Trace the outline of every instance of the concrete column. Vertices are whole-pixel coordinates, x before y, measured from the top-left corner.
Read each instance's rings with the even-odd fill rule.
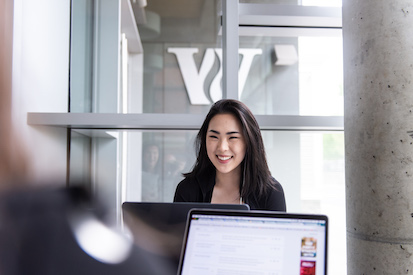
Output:
[[[409,0],[344,0],[343,5],[344,75],[346,167],[347,229],[348,274],[413,274],[413,140],[407,132],[413,129],[413,3]]]

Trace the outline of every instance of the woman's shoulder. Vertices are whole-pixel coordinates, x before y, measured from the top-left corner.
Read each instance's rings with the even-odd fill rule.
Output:
[[[204,191],[202,190],[206,189],[202,186],[202,184],[197,177],[187,176],[184,179],[179,182],[176,188],[174,199],[175,202],[195,202],[202,201]]]
[[[282,192],[283,192],[283,188],[280,182],[275,179],[275,178],[271,176],[270,179],[270,185],[274,188],[272,189],[278,190]]]
[[[178,184],[177,188],[186,188],[193,187],[195,186],[194,182],[195,184],[197,181],[196,177],[190,176],[185,176]]]
[[[276,179],[272,177],[272,180],[271,178],[273,188],[270,189],[267,195],[267,207],[269,210],[280,211],[286,211],[286,205],[284,191],[282,186]]]
[[[270,181],[269,184],[270,188],[268,188],[268,193],[269,195],[284,194],[284,191],[282,186],[280,182],[278,181],[273,177],[271,177],[269,181]]]
[[[192,176],[185,176],[185,178],[181,180],[178,184],[176,188],[176,193],[181,195],[182,196],[187,196],[192,194],[198,190],[200,188],[199,185],[197,178]]]

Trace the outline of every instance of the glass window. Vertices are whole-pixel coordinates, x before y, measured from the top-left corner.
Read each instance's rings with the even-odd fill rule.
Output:
[[[221,39],[219,35],[221,6],[219,1],[158,1],[148,1],[148,5],[145,9],[147,19],[145,24],[138,24],[139,30],[143,30],[141,37],[144,50],[143,113],[203,113],[207,111],[212,101],[208,85],[214,78],[221,67],[219,56],[221,49]],[[145,34],[148,28],[155,29],[150,18],[157,18],[158,24],[156,28],[157,32],[152,32],[150,36]],[[218,76],[216,80],[219,87],[221,80]]]
[[[133,12],[139,32],[142,50],[136,52],[118,22],[119,6],[114,5],[115,1],[92,1],[87,5],[80,1],[72,1],[72,19],[71,85],[70,90],[71,112],[121,113],[149,115],[151,121],[156,119],[155,114],[185,114],[191,119],[194,114],[205,115],[213,102],[222,98],[222,71],[221,0],[198,1],[150,0],[144,8],[131,0]],[[248,105],[255,115],[273,116],[343,116],[342,59],[341,30],[316,30],[309,28],[290,28],[243,26],[239,28],[239,99]],[[121,203],[125,201],[148,201],[171,202],[177,185],[183,178],[182,174],[190,171],[195,161],[194,141],[197,131],[183,125],[172,130],[158,129],[102,130],[72,129],[70,149],[70,182],[91,180],[92,191],[108,204],[114,216],[119,219]],[[285,191],[288,211],[328,214],[330,221],[331,266],[345,266],[345,240],[344,151],[343,132],[301,132],[299,128],[288,131],[262,130],[269,167],[273,176],[281,183]],[[244,3],[295,5],[320,5],[337,1],[262,1],[238,1]]]
[[[280,115],[334,116],[343,116],[342,55],[341,37],[329,37],[309,36],[287,37],[251,36],[240,36],[240,42],[241,62],[239,76],[241,94],[240,99],[249,106],[255,114]],[[247,69],[242,68],[243,60],[248,58],[252,60]]]
[[[93,71],[93,41],[94,33],[93,10],[94,8],[93,1],[72,1],[71,48],[71,53],[70,90],[70,112],[91,112],[92,108],[92,101],[93,80],[91,72]]]
[[[342,37],[299,37],[298,41],[299,67],[299,84],[300,96],[299,101],[300,105],[299,112],[300,115],[314,116],[344,116],[344,103],[343,88]]]

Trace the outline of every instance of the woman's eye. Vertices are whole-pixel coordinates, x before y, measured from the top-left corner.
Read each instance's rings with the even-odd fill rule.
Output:
[[[217,139],[217,136],[216,136],[210,135],[212,136],[208,136],[213,139]]]
[[[234,136],[232,137],[228,138],[230,139],[238,139],[238,137]]]

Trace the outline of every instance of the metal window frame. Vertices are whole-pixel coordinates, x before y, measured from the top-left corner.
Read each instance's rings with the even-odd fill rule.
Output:
[[[239,37],[245,30],[266,30],[268,36],[271,29],[286,32],[300,30],[307,33],[314,31],[317,35],[322,34],[341,35],[341,8],[312,7],[298,6],[293,5],[289,6],[270,4],[241,4],[233,0],[222,0],[223,22],[223,85],[224,97],[238,99],[238,57]],[[203,119],[203,115],[185,114],[135,114],[105,113],[28,113],[27,124],[32,125],[63,127],[74,129],[88,129],[92,130],[104,129],[119,130],[132,129],[143,130],[147,129],[154,130],[178,130],[199,129]],[[331,131],[344,131],[343,117],[323,116],[291,116],[269,115],[257,115],[262,130]]]

